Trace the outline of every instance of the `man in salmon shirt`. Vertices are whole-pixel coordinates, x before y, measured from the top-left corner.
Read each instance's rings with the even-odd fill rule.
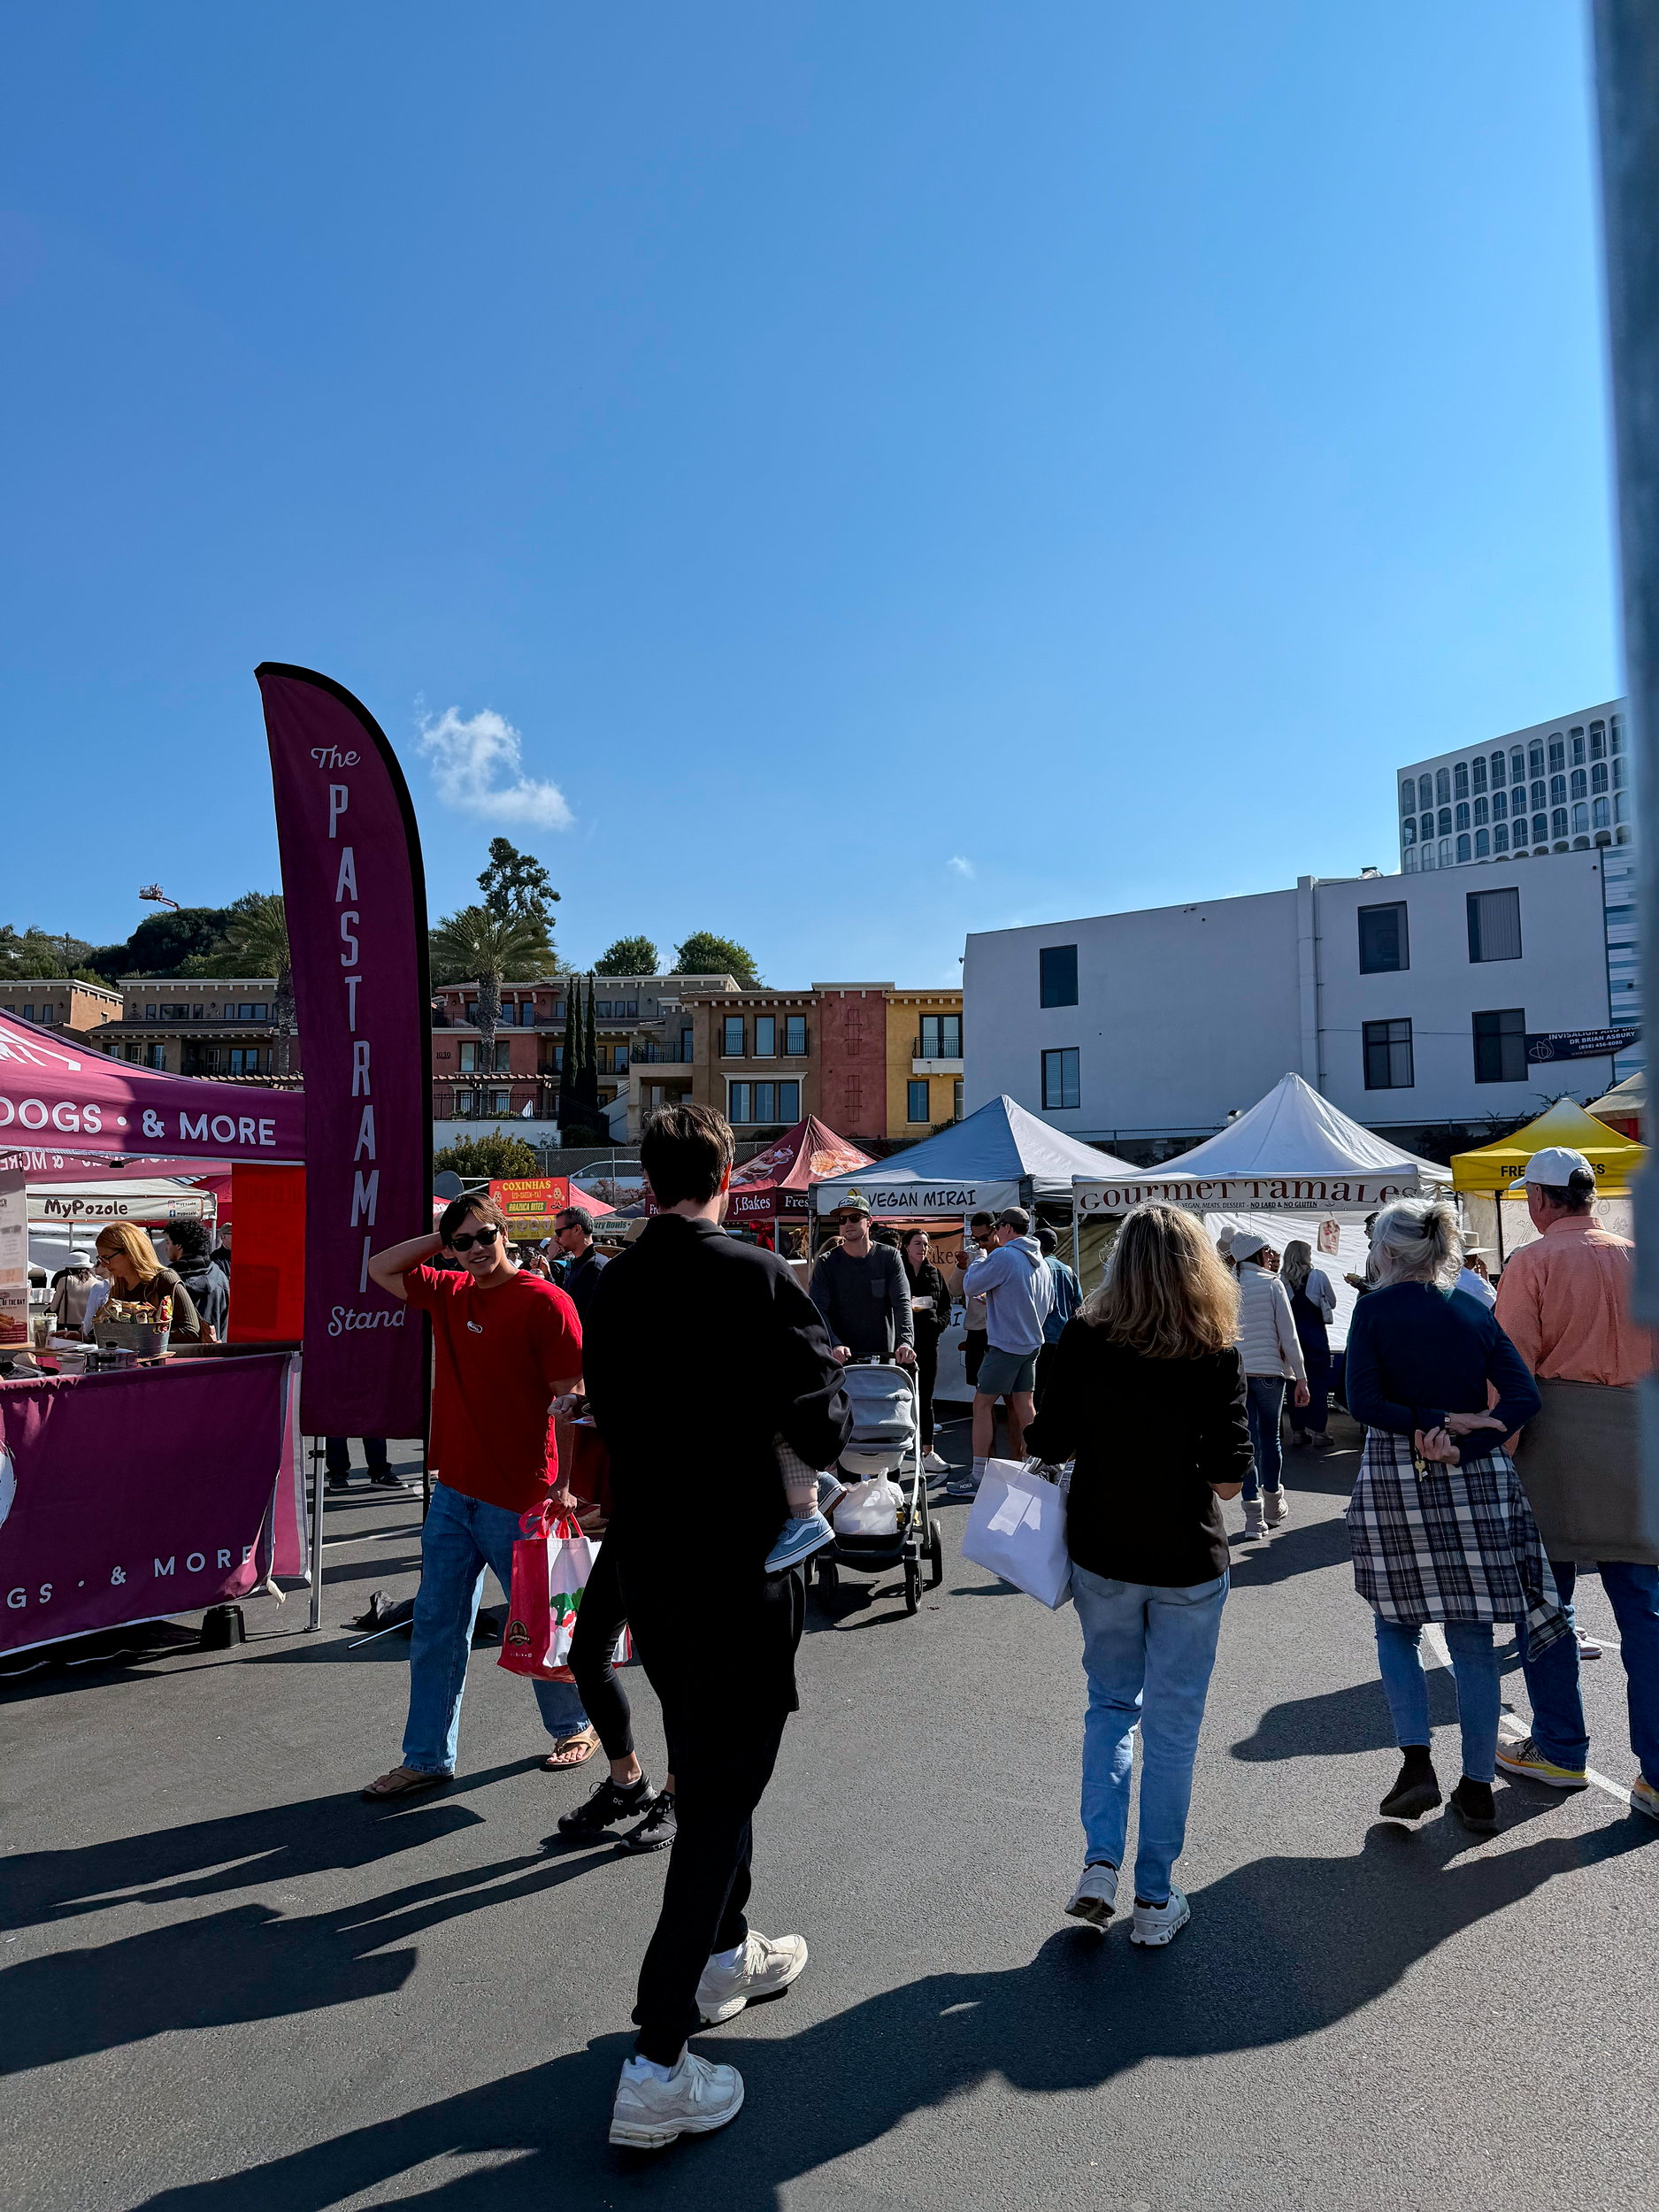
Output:
[[[574,1497],[557,1486],[557,1465],[549,1419],[553,1400],[577,1388],[582,1369],[581,1331],[574,1307],[563,1290],[513,1264],[502,1211],[487,1195],[454,1200],[443,1211],[437,1233],[417,1237],[370,1258],[369,1273],[380,1288],[431,1315],[435,1354],[429,1457],[436,1471],[422,1538],[422,1572],[411,1626],[410,1701],[401,1764],[365,1788],[365,1798],[396,1798],[440,1786],[454,1775],[460,1708],[472,1631],[487,1565],[507,1592],[521,1514],[541,1510],[550,1494],[562,1511],[574,1510]],[[554,1749],[544,1763],[550,1770],[580,1765],[597,1743],[573,1683],[537,1680],[533,1686]],[[461,1263],[458,1273],[422,1265],[441,1248]]]
[[[1530,1160],[1524,1184],[1530,1216],[1541,1235],[1508,1260],[1497,1294],[1495,1317],[1537,1379],[1543,1406],[1525,1431],[1516,1458],[1563,1603],[1571,1605],[1578,1564],[1594,1565],[1619,1624],[1627,1684],[1631,1740],[1640,1770],[1630,1792],[1632,1809],[1659,1821],[1659,1508],[1644,1485],[1638,1434],[1636,1385],[1653,1364],[1651,1336],[1630,1317],[1632,1243],[1600,1227],[1594,1218],[1594,1174],[1583,1154],[1551,1147]],[[1532,1734],[1521,1744],[1499,1746],[1497,1763],[1506,1770],[1566,1791],[1586,1787],[1589,1743],[1581,1696],[1577,1639],[1562,1638],[1524,1667],[1532,1712]]]

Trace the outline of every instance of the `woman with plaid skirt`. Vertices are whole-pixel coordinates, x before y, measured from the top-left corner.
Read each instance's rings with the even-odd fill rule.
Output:
[[[1379,1810],[1385,1816],[1414,1821],[1440,1803],[1419,1640],[1425,1623],[1443,1623],[1455,1674],[1462,1737],[1463,1774],[1450,1801],[1467,1826],[1486,1832],[1496,1828],[1493,1795],[1502,1685],[1493,1628],[1511,1622],[1533,1655],[1569,1631],[1528,1502],[1503,1443],[1539,1410],[1540,1396],[1524,1362],[1487,1308],[1453,1288],[1463,1261],[1455,1212],[1444,1200],[1398,1202],[1377,1217],[1371,1240],[1376,1286],[1354,1310],[1347,1348],[1348,1405],[1368,1434],[1348,1517],[1356,1587],[1374,1608],[1379,1667],[1404,1763]]]

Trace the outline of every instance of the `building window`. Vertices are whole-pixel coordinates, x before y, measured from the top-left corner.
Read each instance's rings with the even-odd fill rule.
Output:
[[[1435,796],[1438,803],[1447,803],[1450,798],[1449,772],[1443,767],[1435,771]]]
[[[745,1044],[745,1025],[742,1016],[727,1016],[723,1018],[722,1041],[722,1056],[739,1057],[744,1056]]]
[[[1472,788],[1477,795],[1485,792],[1487,787],[1487,767],[1485,757],[1475,758],[1471,765]]]
[[[1535,810],[1544,807],[1548,803],[1547,787],[1540,779],[1533,782],[1531,788],[1531,803]]]
[[[919,1056],[926,1058],[958,1058],[962,1056],[962,1025],[960,1014],[925,1015],[920,1019]]]
[[[1357,915],[1359,969],[1361,973],[1391,972],[1406,970],[1409,966],[1407,908],[1404,902],[1359,908]]]
[[[1502,853],[1508,851],[1509,833],[1507,825],[1500,823],[1494,826],[1492,833],[1494,852]]]
[[[1499,791],[1493,795],[1491,804],[1492,811],[1492,818],[1495,821],[1507,819],[1508,798],[1504,792]]]
[[[1433,815],[1425,812],[1421,818],[1419,825],[1419,841],[1425,843],[1432,839],[1434,833]]]
[[[1616,790],[1623,788],[1627,782],[1627,764],[1625,759],[1622,757],[1614,761],[1612,770],[1612,781]]]
[[[1558,733],[1550,739],[1548,746],[1548,764],[1552,771],[1565,768],[1565,743]]]
[[[1571,759],[1574,764],[1583,763],[1586,758],[1586,740],[1584,729],[1578,726],[1570,732]]]
[[[1609,801],[1606,796],[1597,796],[1592,803],[1593,826],[1599,829],[1609,826]]]
[[[1491,755],[1491,781],[1494,789],[1502,787],[1506,780],[1506,772],[1505,757],[1501,750]]]
[[[1609,771],[1605,761],[1593,764],[1591,771],[1591,789],[1593,793],[1605,793],[1609,787]]]
[[[1628,792],[1620,790],[1615,793],[1614,817],[1616,823],[1623,824],[1628,820]],[[1626,841],[1624,838],[1620,838],[1619,842]]]
[[[907,1121],[911,1124],[925,1123],[930,1118],[929,1085],[926,1080],[910,1080],[907,1085]]]
[[[1425,872],[1433,871],[1436,865],[1435,849],[1432,841],[1420,847],[1415,856],[1408,856],[1408,862],[1415,858],[1418,871]]]
[[[1588,804],[1580,801],[1571,808],[1571,828],[1574,834],[1587,834],[1590,826]]]
[[[1473,821],[1477,829],[1488,821],[1488,801],[1484,797],[1478,797],[1473,803]]]
[[[1622,751],[1622,726],[1621,718],[1615,715],[1609,718],[1609,752],[1617,757]]]
[[[1605,725],[1596,721],[1589,726],[1589,751],[1592,761],[1604,758],[1606,752]]]
[[[1556,774],[1549,779],[1549,802],[1552,806],[1565,804],[1569,795],[1565,775]]]
[[[1426,773],[1418,778],[1418,803],[1420,808],[1428,808],[1432,803],[1431,778]]]
[[[269,1054],[255,1047],[231,1047],[228,1053],[228,1072],[233,1075],[256,1075],[268,1071],[270,1064]]]
[[[1414,779],[1407,778],[1402,787],[1401,803],[1402,814],[1413,814],[1416,809],[1416,787]]]
[[[1045,1110],[1077,1110],[1080,1104],[1079,1048],[1072,1048],[1043,1051],[1041,1057],[1041,1089],[1042,1105]]]
[[[1450,806],[1440,808],[1438,817],[1439,834],[1443,837],[1450,835],[1453,828],[1453,819]]]
[[[1043,1008],[1076,1005],[1078,1002],[1078,947],[1074,945],[1046,948],[1040,950],[1040,1005]]]
[[[1511,785],[1523,782],[1525,779],[1526,770],[1525,755],[1520,748],[1517,747],[1511,751],[1509,766],[1510,772],[1509,779]]]
[[[785,1056],[804,1056],[807,1052],[807,1030],[805,1016],[787,1016],[785,1019]]]
[[[953,1117],[957,1120],[961,1119],[963,1111],[964,1079],[958,1079],[953,1082]]]
[[[1469,772],[1467,764],[1459,761],[1453,768],[1453,794],[1455,798],[1467,798],[1470,790]]]
[[[1439,864],[1442,868],[1453,865],[1453,849],[1451,837],[1443,835],[1439,841]]]
[[[1475,856],[1478,860],[1488,857],[1490,850],[1490,839],[1488,831],[1483,828],[1476,831],[1474,836]]]
[[[1466,901],[1469,960],[1474,963],[1521,958],[1522,948],[1518,887],[1470,893]]]
[[[1416,826],[1414,819],[1408,819],[1403,823],[1402,835],[1403,846],[1409,848],[1416,844]]]
[[[1563,804],[1554,809],[1551,818],[1551,836],[1563,839],[1568,834],[1569,820],[1566,808]]]
[[[772,1016],[756,1016],[755,1023],[753,1057],[776,1057],[776,1018]]]
[[[1409,844],[1403,855],[1402,863],[1402,872],[1406,873],[1418,872],[1419,864],[1419,856],[1415,846]]]
[[[236,1011],[236,1018],[244,1021],[266,1021],[269,1018],[269,1002],[240,1003]]]
[[[1532,834],[1533,842],[1541,844],[1547,841],[1548,833],[1548,817],[1541,812],[1533,816],[1532,825]]]
[[[1525,1012],[1521,1008],[1473,1013],[1474,1079],[1477,1083],[1515,1082],[1525,1080]]]
[[[1470,826],[1470,807],[1466,801],[1459,803],[1455,809],[1455,828],[1459,831],[1466,831]]]
[[[1413,1087],[1412,1025],[1409,1019],[1368,1022],[1363,1027],[1365,1088],[1371,1089]]]
[[[1541,741],[1533,740],[1529,742],[1527,754],[1530,774],[1533,777],[1540,776],[1544,771],[1544,748]]]
[[[1468,863],[1471,857],[1471,844],[1470,836],[1466,833],[1459,835],[1456,841],[1456,858],[1459,864]]]
[[[1582,799],[1587,796],[1587,781],[1586,771],[1579,767],[1572,772],[1570,785],[1570,796],[1575,800]]]

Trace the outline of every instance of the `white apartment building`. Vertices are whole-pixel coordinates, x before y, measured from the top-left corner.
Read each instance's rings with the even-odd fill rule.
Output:
[[[1402,871],[1409,874],[1500,859],[1628,844],[1632,834],[1624,701],[1616,700],[1402,768],[1397,777]]]
[[[1612,1079],[1608,1057],[1532,1067],[1525,1057],[1528,1033],[1605,1029],[1612,1018],[1607,913],[1630,902],[1626,853],[1570,848],[1539,864],[1492,861],[1483,870],[1332,880],[1303,877],[1295,889],[970,935],[964,960],[964,1111],[1004,1092],[1066,1132],[1116,1149],[1131,1141],[1160,1158],[1214,1131],[1293,1070],[1365,1125],[1389,1129],[1417,1149],[1479,1139],[1487,1122],[1517,1119],[1566,1088],[1588,1098]]]

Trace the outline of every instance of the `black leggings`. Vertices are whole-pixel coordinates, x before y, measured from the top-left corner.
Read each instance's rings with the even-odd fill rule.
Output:
[[[918,1324],[916,1330],[915,1343],[922,1445],[925,1452],[931,1450],[933,1440],[933,1398],[937,1375],[939,1333],[937,1327],[929,1328]]]
[[[626,1758],[634,1750],[629,1701],[613,1665],[614,1647],[627,1620],[612,1547],[602,1542],[588,1583],[584,1590],[568,1658],[588,1717],[598,1732],[607,1758],[615,1761]]]

